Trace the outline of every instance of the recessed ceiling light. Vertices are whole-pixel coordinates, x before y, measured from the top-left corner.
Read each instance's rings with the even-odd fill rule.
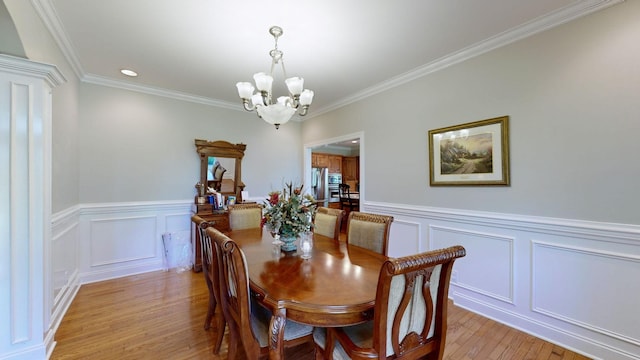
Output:
[[[351,142],[355,144],[358,143],[358,140],[352,140]]]
[[[125,75],[131,77],[135,77],[139,75],[134,71],[129,69],[128,69],[121,69],[120,72]]]

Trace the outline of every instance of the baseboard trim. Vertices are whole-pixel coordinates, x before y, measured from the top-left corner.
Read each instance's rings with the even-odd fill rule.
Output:
[[[607,360],[612,359],[611,354],[617,354],[616,359],[635,360],[639,359],[636,354],[627,352],[591,338],[550,325],[520,314],[512,312],[454,291],[449,295],[455,305],[472,312],[495,321],[544,340],[558,345],[577,353],[581,354],[594,360]],[[555,336],[548,336],[552,332]]]
[[[142,265],[128,266],[120,266],[114,269],[92,271],[81,274],[80,279],[81,284],[86,284],[114,279],[129,276],[150,272],[154,271],[165,270],[164,265],[162,261],[153,261]]]

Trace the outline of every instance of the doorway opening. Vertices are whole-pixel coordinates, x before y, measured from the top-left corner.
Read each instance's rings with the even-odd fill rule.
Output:
[[[348,182],[352,187],[352,191],[358,191],[361,205],[364,200],[365,189],[364,132],[359,132],[305,144],[304,147],[304,185],[310,194],[322,194],[324,198],[322,199],[316,197],[317,200],[322,200],[320,206],[340,208],[339,203],[338,187],[330,188],[336,178],[337,173],[333,172],[328,164],[326,170],[323,170],[325,166],[315,167],[312,158],[312,154],[333,154],[357,159],[358,178],[353,179],[351,174],[345,179],[340,172],[339,183],[344,183]],[[318,174],[322,174],[323,171],[332,176],[332,180],[326,179],[327,184],[323,184],[323,180],[318,180]]]

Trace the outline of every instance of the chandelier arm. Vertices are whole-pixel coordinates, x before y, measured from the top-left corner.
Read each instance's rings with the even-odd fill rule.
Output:
[[[299,101],[300,97],[300,95],[295,95],[291,94],[290,97],[291,99],[290,104],[292,108],[298,109],[299,105],[300,105]]]
[[[262,101],[263,99],[263,105],[267,106],[272,104],[272,96],[271,92],[267,91],[261,91]]]
[[[248,99],[242,99],[243,101],[243,106],[246,111],[251,111],[255,110],[255,106],[251,105],[250,100]]]

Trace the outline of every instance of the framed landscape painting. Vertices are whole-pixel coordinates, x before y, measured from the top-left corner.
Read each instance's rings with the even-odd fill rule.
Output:
[[[509,175],[508,116],[505,116],[448,127],[428,131],[430,180],[430,186],[500,185],[508,186],[510,182]]]

